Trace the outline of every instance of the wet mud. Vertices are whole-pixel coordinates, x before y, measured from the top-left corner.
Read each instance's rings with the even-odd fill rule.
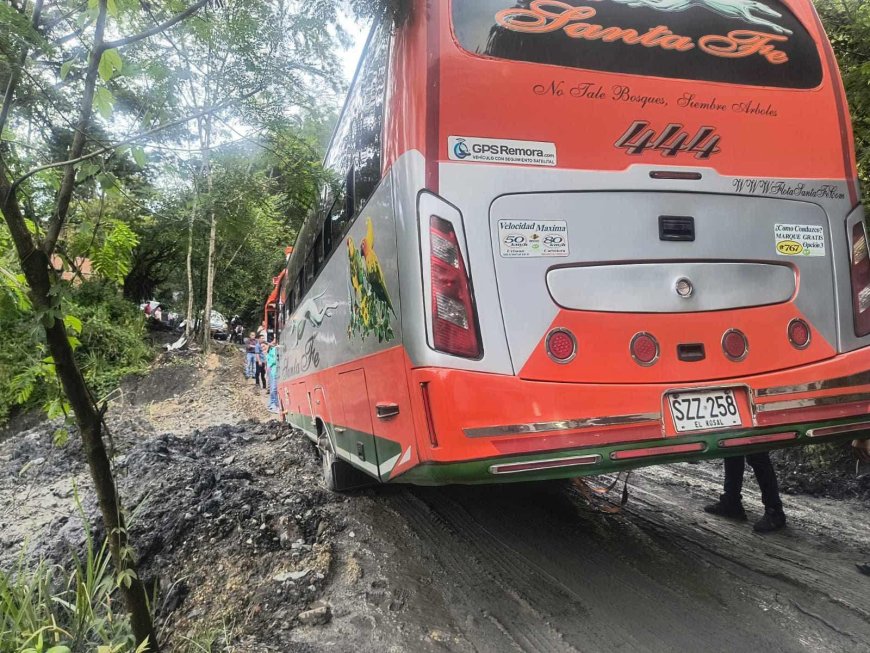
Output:
[[[754,533],[750,524],[717,519],[701,509],[721,491],[721,461],[647,468],[631,474],[627,506],[615,513],[601,512],[608,498],[591,503],[577,486],[567,483],[431,488],[380,486],[340,496],[322,488],[317,450],[302,434],[268,418],[264,397],[241,378],[241,356],[220,356],[184,365],[195,371],[163,370],[161,392],[147,390],[148,378],[131,383],[109,411],[118,479],[145,580],[159,591],[158,622],[166,650],[178,650],[191,638],[211,637],[213,651],[465,652],[728,651],[870,651],[870,579],[859,568],[870,561],[870,505],[862,476],[849,475],[848,460],[827,468],[778,454],[775,460],[784,484],[788,529],[765,537]],[[51,445],[55,426],[44,423],[0,442],[0,567],[15,565],[24,546],[32,561],[44,557],[63,563],[85,540],[76,500],[100,530],[88,476],[74,433],[62,451]],[[743,495],[752,521],[763,512],[749,472]],[[608,477],[588,481],[599,488],[610,484]]]

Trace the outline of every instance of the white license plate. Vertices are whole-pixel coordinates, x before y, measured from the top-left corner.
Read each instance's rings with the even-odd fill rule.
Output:
[[[689,432],[731,427],[742,425],[734,390],[728,389],[720,390],[674,393],[667,395],[674,424],[677,432]]]

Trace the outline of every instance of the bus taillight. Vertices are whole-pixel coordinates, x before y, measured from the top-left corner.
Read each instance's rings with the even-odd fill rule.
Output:
[[[809,325],[803,320],[799,319],[793,319],[788,326],[787,332],[790,343],[797,349],[804,349],[809,346],[811,339],[811,333]]]
[[[851,273],[855,334],[860,337],[870,334],[870,292],[870,257],[868,257],[868,248],[866,232],[863,219],[853,225],[852,230]]]
[[[653,365],[657,362],[660,354],[659,344],[655,337],[648,333],[640,332],[633,337],[630,343],[630,352],[634,360],[640,365],[646,367]]]
[[[566,329],[558,328],[553,330],[547,335],[546,342],[546,346],[547,352],[551,359],[558,363],[563,364],[571,362],[577,354],[577,342],[575,336]]]
[[[434,215],[430,218],[432,321],[435,348],[446,353],[469,358],[477,358],[481,354],[473,298],[466,267],[453,225],[448,221]]]
[[[739,362],[744,360],[748,353],[748,341],[744,333],[736,329],[730,329],[723,335],[722,342],[723,351],[728,359],[734,362]]]

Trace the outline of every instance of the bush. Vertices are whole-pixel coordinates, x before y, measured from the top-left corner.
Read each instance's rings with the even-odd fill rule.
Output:
[[[68,289],[63,302],[64,313],[75,318],[71,323],[81,324],[76,355],[88,385],[98,401],[115,389],[124,376],[145,371],[153,353],[147,343],[144,316],[134,304],[123,299],[116,285],[105,281],[89,281]],[[50,403],[60,412],[59,390],[48,355],[43,331],[34,314],[10,303],[0,301],[0,423],[4,422],[14,407],[26,409]]]
[[[81,344],[76,352],[79,363],[93,393],[98,400],[119,386],[120,380],[128,375],[145,371],[154,353],[147,343],[144,314],[136,306],[122,297],[116,286],[106,282],[95,281],[84,283],[72,292],[67,311],[82,321],[82,330],[79,337]]]

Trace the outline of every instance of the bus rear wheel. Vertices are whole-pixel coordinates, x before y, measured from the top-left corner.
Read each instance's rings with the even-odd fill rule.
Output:
[[[328,436],[324,434],[318,440],[318,446],[321,456],[321,463],[324,485],[328,491],[339,493],[368,486],[373,484],[372,479],[355,468],[345,461],[338,458],[335,453],[332,445]]]

